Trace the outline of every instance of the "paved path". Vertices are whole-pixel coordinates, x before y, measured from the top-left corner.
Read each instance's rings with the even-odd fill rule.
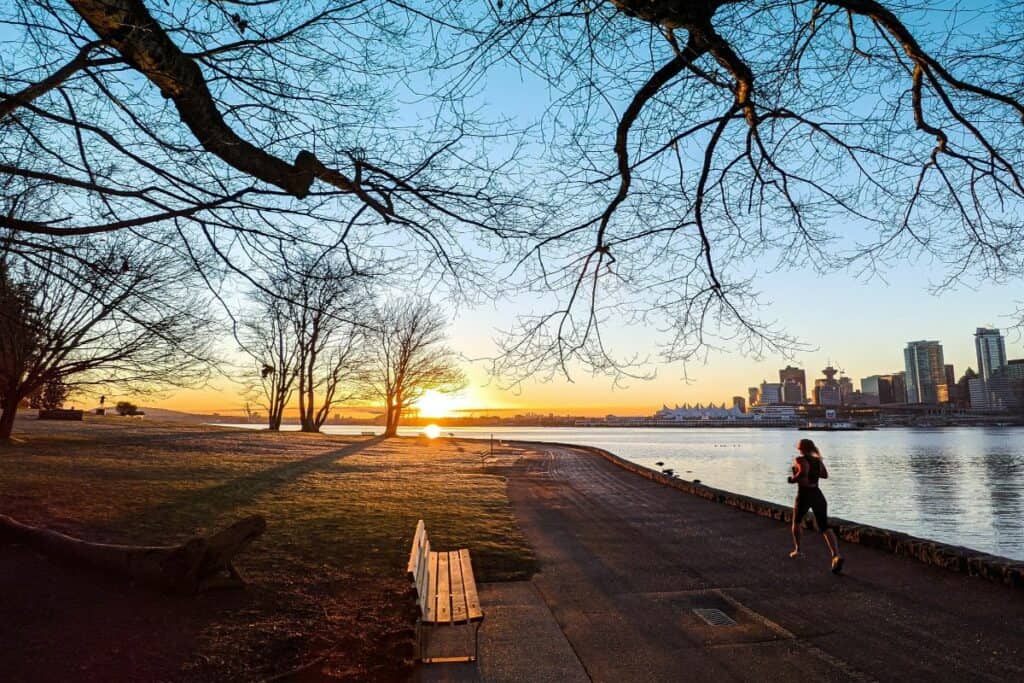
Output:
[[[699,499],[632,474],[595,455],[566,448],[541,449],[523,458],[510,474],[509,491],[518,519],[541,560],[542,572],[532,580],[588,676],[594,681],[771,680],[997,680],[1024,681],[1024,593],[853,545],[843,544],[849,567],[841,578],[827,572],[827,552],[818,534],[805,535],[805,560],[789,560],[789,528],[777,522]],[[710,626],[697,617],[694,608],[719,608],[738,623],[734,626]]]

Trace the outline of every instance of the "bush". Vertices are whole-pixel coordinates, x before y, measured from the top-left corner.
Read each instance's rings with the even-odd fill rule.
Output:
[[[139,414],[138,407],[133,403],[126,401],[121,401],[116,404],[116,410],[119,415],[124,416],[130,416]]]

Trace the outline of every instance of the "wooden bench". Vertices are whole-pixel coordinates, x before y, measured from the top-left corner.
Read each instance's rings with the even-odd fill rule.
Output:
[[[484,617],[480,605],[469,553],[467,549],[444,552],[432,551],[423,519],[418,521],[409,560],[408,571],[417,593],[420,616],[418,627],[421,660],[426,663],[476,661],[478,656],[479,630]],[[454,657],[427,657],[426,628],[443,625],[464,626],[473,630],[473,655]]]

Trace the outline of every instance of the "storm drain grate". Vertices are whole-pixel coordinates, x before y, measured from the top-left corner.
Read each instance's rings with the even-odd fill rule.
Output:
[[[701,619],[708,624],[712,626],[726,626],[735,625],[738,623],[722,611],[718,609],[693,609],[692,611]]]

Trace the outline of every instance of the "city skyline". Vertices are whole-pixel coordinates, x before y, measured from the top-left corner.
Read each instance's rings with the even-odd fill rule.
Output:
[[[853,391],[861,388],[860,379],[905,371],[903,349],[912,339],[873,339],[867,346],[872,354],[863,354],[856,364],[844,362],[824,348],[789,359],[774,357],[757,362],[730,354],[720,354],[704,365],[690,369],[691,383],[671,378],[664,367],[656,380],[634,381],[624,388],[611,388],[607,377],[576,377],[574,382],[556,382],[522,387],[518,392],[503,389],[488,378],[480,365],[466,364],[471,380],[467,389],[453,396],[429,395],[423,415],[440,417],[478,412],[509,414],[535,412],[599,417],[608,414],[646,416],[664,404],[732,404],[733,396],[742,396],[748,402],[747,389],[764,381],[778,382],[780,370],[791,365],[805,372],[809,386],[804,388],[808,401],[813,402],[813,381],[821,377],[821,370],[831,363],[852,381]],[[222,383],[214,389],[189,390],[145,403],[154,407],[200,413],[242,414],[242,402],[233,385]],[[948,336],[930,335],[943,345],[946,364],[953,364],[958,380],[969,366],[977,372],[975,330],[986,325],[965,321],[956,328],[961,334]],[[1024,357],[1024,342],[1011,330],[1005,346],[1008,359]],[[344,414],[377,412],[376,406],[345,405],[338,410]],[[453,342],[457,349],[467,341],[457,320],[453,327]],[[741,375],[743,369],[753,370],[755,374]]]

